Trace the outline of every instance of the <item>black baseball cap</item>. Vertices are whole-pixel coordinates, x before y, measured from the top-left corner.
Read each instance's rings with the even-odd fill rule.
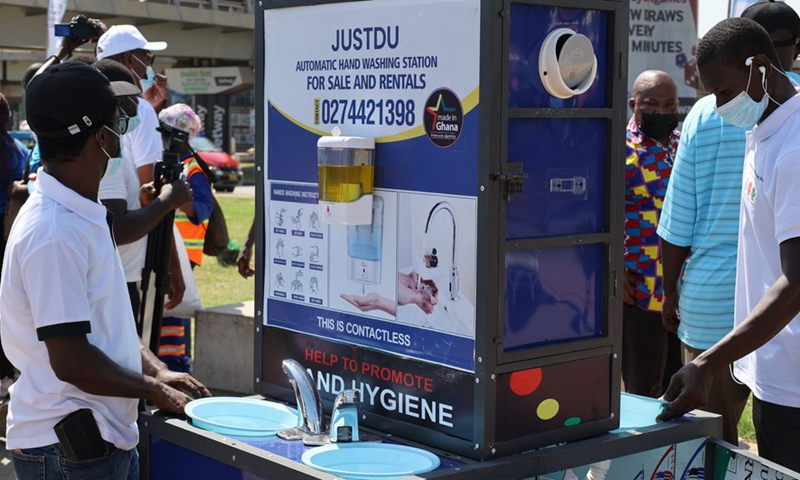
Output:
[[[26,106],[27,118],[30,126],[37,136],[45,138],[64,138],[89,130],[94,124],[108,114],[117,104],[117,97],[121,96],[138,95],[142,91],[130,82],[120,81],[111,82],[97,69],[81,62],[67,62],[52,65],[31,80],[26,89]]]
[[[758,23],[770,33],[780,29],[787,29],[791,32],[793,39],[773,42],[774,46],[779,47],[795,45],[800,35],[800,18],[793,8],[787,4],[781,1],[767,0],[760,0],[747,8],[742,12],[741,17],[750,19]]]

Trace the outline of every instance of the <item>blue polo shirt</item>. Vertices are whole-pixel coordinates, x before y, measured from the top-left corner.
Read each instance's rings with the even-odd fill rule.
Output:
[[[660,237],[673,244],[691,248],[688,262],[685,267],[681,284],[679,306],[681,318],[678,334],[682,342],[696,349],[708,349],[733,329],[735,284],[742,177],[745,148],[745,129],[725,123],[715,111],[715,96],[708,95],[697,102],[686,117],[657,232]]]

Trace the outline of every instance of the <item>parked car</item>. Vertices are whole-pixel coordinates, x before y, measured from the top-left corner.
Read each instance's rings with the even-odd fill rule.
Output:
[[[216,191],[225,192],[233,192],[235,187],[242,184],[243,180],[243,172],[239,163],[230,156],[209,139],[205,137],[195,137],[189,140],[189,144],[200,156],[207,164],[215,177],[210,179]]]

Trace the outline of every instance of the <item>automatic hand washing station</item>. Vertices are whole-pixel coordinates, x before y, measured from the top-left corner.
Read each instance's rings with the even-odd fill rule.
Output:
[[[336,463],[343,450],[353,449],[364,468],[386,458],[415,458],[428,469],[395,473],[433,478],[524,478],[714,434],[717,424],[706,418],[687,419],[690,428],[651,425],[652,436],[623,435],[624,447],[606,433],[620,427],[620,368],[624,158],[628,1],[618,0],[377,0],[369,1],[263,0],[256,9],[257,143],[257,247],[255,392],[301,410],[294,429],[263,441],[220,440],[186,425],[172,438],[159,422],[143,427],[151,437],[147,458],[217,446],[209,456],[252,474],[224,478],[390,478],[369,470],[358,473],[308,468],[300,461],[313,457]],[[570,451],[546,447],[592,437],[598,438]],[[188,431],[202,438],[177,445]],[[347,168],[359,172],[353,179],[344,175]],[[316,390],[319,399],[297,390]]]

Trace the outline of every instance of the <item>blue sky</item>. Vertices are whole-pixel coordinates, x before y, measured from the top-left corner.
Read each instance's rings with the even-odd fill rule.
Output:
[[[697,0],[699,5],[698,20],[698,36],[702,36],[715,24],[727,16],[729,5],[729,0]],[[786,0],[786,3],[793,7],[796,11],[800,12],[800,0]]]

